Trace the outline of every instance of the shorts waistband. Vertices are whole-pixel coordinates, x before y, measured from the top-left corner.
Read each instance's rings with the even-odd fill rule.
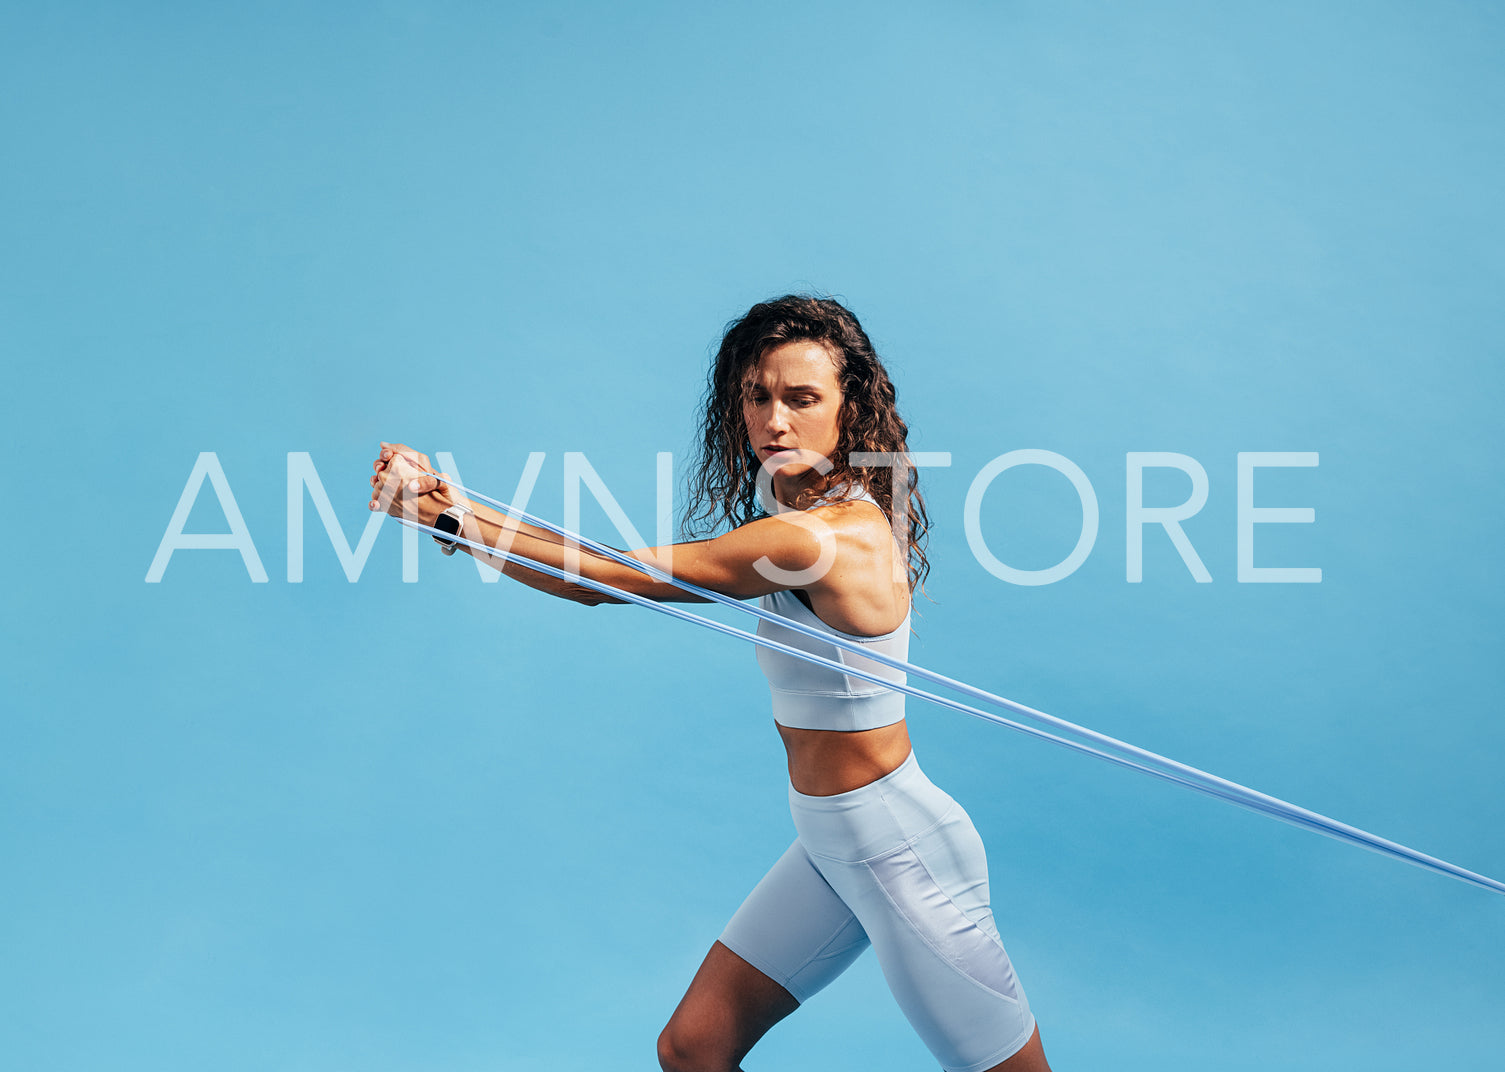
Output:
[[[877,780],[848,792],[827,796],[810,796],[789,787],[790,809],[800,840],[809,853],[849,862],[868,859],[902,846],[933,827],[955,806],[955,802],[927,778],[912,752],[898,768]]]

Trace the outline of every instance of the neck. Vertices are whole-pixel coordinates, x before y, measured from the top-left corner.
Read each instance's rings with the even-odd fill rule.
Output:
[[[786,478],[781,475],[775,475],[772,484],[775,497],[782,505],[791,507],[799,496],[809,490],[820,492],[828,491],[828,481],[816,470],[812,468],[796,476]]]

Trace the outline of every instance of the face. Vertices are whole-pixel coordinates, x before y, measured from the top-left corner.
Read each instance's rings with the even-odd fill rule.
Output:
[[[767,351],[753,371],[743,413],[749,441],[759,462],[777,477],[796,478],[812,474],[812,453],[833,460],[838,445],[840,412],[843,398],[833,357],[820,343],[797,340]]]

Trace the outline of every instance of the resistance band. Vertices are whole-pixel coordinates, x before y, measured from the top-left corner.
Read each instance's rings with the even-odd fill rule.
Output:
[[[936,683],[992,705],[1099,743],[1112,751],[1105,751],[936,694],[760,636],[565,570],[397,516],[401,524],[445,538],[485,554],[662,613],[979,718],[1076,751],[1171,782],[1267,816],[1503,894],[1504,883],[1258,791],[910,663],[868,650],[856,643],[673,576],[649,564],[431,472],[453,490],[493,506],[515,519],[540,527],[581,548],[644,573],[652,579],[778,625],[877,663]]]

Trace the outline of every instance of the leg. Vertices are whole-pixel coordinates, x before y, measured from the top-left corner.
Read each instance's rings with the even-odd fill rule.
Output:
[[[1029,1040],[1023,1048],[1001,1063],[988,1070],[988,1072],[1051,1072],[1043,1051],[1038,1028],[1036,1027]]]
[[[799,1003],[787,990],[717,941],[711,948],[658,1040],[659,1061],[664,1072],[733,1072],[753,1045],[776,1023],[795,1010]]]
[[[869,786],[834,798],[807,797],[791,790],[791,804],[800,838],[815,865],[854,913],[870,939],[892,994],[916,1031],[946,1072],[1044,1072],[1047,1068],[1030,1008],[994,924],[983,844],[965,811],[924,777],[917,765],[908,765]]]
[[[864,861],[847,863],[816,857],[818,865],[856,913],[870,937],[889,988],[913,1027],[947,1072],[1047,1072],[1034,1020],[991,917],[982,844],[964,811],[957,807],[939,824],[888,853]]]
[[[664,1072],[736,1072],[742,1058],[771,1027],[794,1011],[800,1005],[787,990],[747,963],[718,941],[712,946],[685,995],[660,1036],[658,1046],[659,1061]],[[1036,1026],[1026,1046],[986,1072],[1050,1072]]]
[[[752,891],[711,949],[659,1039],[660,1063],[667,1072],[730,1072],[769,1029],[842,972],[869,945],[866,934],[796,841]]]

